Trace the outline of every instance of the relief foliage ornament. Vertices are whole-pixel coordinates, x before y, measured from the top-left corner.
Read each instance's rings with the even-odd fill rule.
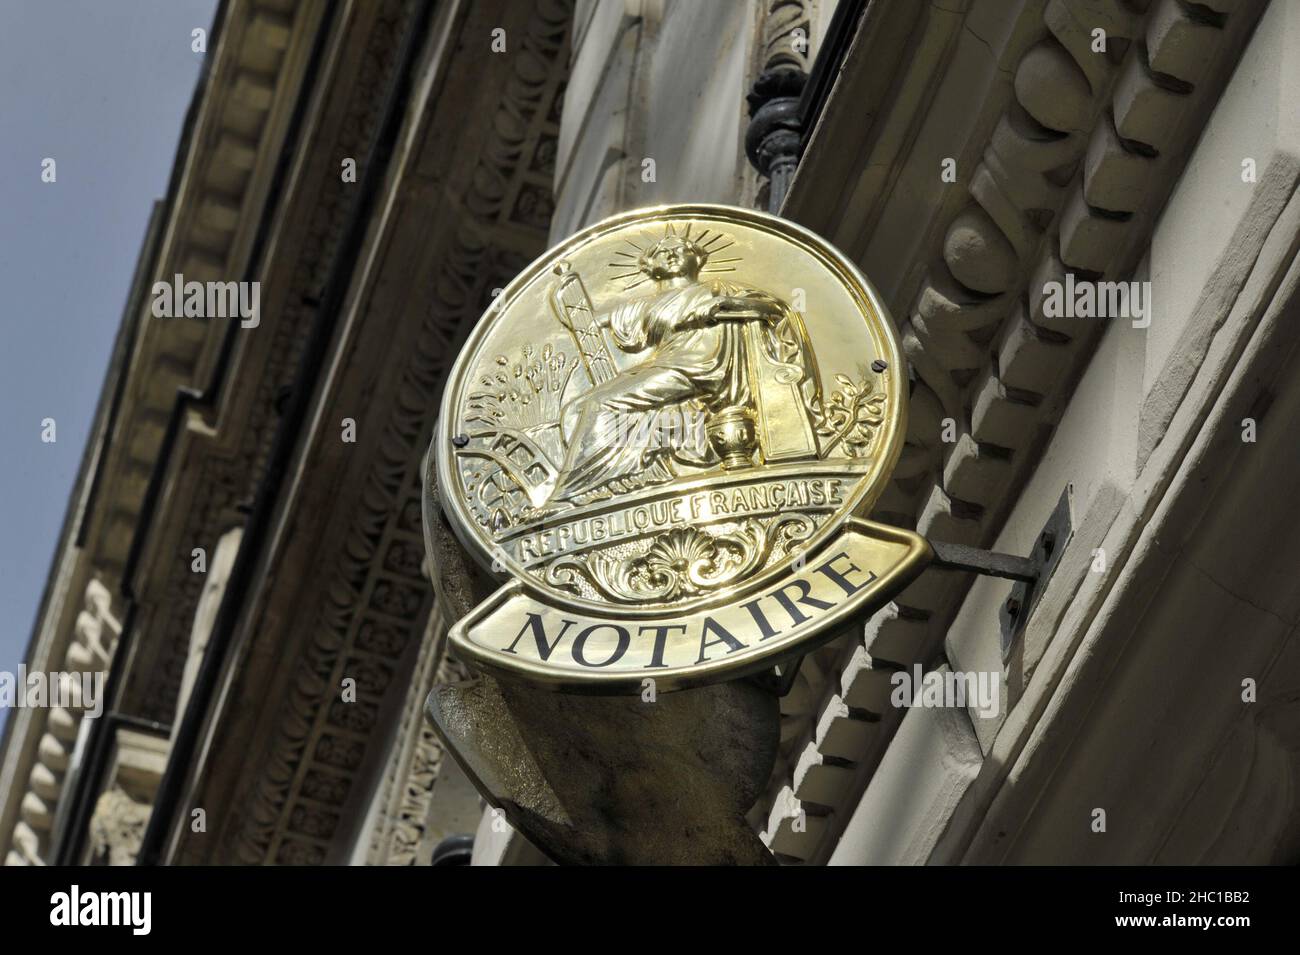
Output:
[[[893,326],[869,282],[830,245],[790,222],[749,210],[708,204],[655,207],[613,217],[574,236],[531,265],[502,292],[468,340],[447,385],[433,455],[447,517],[465,546],[503,581],[502,589],[452,628],[451,639],[461,657],[506,676],[521,676],[563,688],[639,692],[645,676],[667,689],[753,673],[842,631],[844,625],[880,605],[917,574],[930,553],[921,537],[864,520],[899,458],[905,426],[906,378]]]

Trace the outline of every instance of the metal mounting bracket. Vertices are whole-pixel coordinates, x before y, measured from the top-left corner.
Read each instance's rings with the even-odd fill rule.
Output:
[[[989,551],[963,545],[933,540],[929,542],[935,556],[930,566],[976,573],[1016,581],[1013,591],[1000,610],[1002,660],[1008,658],[1058,562],[1073,529],[1070,516],[1070,502],[1073,486],[1067,485],[1037,539],[1029,556],[1022,557]]]
[[[969,572],[1015,581],[1012,592],[999,611],[1002,659],[1006,661],[1054,570],[1072,533],[1071,504],[1073,485],[1067,484],[1057,504],[1037,538],[1029,556],[1021,557],[944,541],[928,540],[934,555],[929,567]],[[755,678],[779,696],[785,696],[792,688],[805,654],[799,654],[780,661],[773,669]]]

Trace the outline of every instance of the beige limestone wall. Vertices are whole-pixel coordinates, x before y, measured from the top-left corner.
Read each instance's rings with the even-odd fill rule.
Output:
[[[572,68],[564,103],[556,175],[557,207],[551,223],[554,241],[612,213],[651,204],[678,201],[738,202],[741,196],[747,168],[742,138],[747,120],[745,97],[752,79],[754,52],[765,4],[753,2],[705,2],[701,0],[594,0],[577,5]]]

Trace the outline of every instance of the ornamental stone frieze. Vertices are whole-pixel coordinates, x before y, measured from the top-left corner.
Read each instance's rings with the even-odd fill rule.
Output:
[[[404,262],[381,262],[383,277],[362,275],[390,295],[403,288],[399,303],[372,298],[347,320],[348,335],[364,328],[371,341],[382,322],[393,324],[390,390],[361,399],[369,417],[357,418],[366,453],[333,505],[350,518],[330,528],[304,528],[325,533],[327,544],[311,550],[317,571],[319,602],[303,610],[302,643],[286,666],[286,694],[266,713],[266,743],[254,754],[254,769],[238,781],[242,810],[223,833],[219,853],[242,862],[319,863],[340,852],[351,833],[345,814],[375,780],[388,816],[373,834],[377,861],[410,862],[419,836],[419,804],[426,798],[439,757],[435,747],[407,739],[395,749],[390,767],[369,765],[366,754],[384,743],[377,701],[408,694],[407,676],[425,637],[434,600],[422,568],[419,462],[453,343],[483,306],[545,242],[572,7],[567,2],[545,1],[502,11],[474,4],[458,28],[490,36],[490,27],[505,22],[513,54],[493,59],[490,80],[465,90],[466,76],[431,65],[457,92],[452,103],[438,86],[415,113],[408,146],[393,177],[395,215],[382,226],[401,235],[397,248],[421,248],[431,264],[413,291],[411,266]],[[466,95],[486,96],[498,93],[482,122],[455,144],[432,133],[432,124],[452,111],[463,118]],[[375,358],[367,353],[345,368],[336,392],[324,396],[338,415],[357,413],[357,395]],[[361,702],[338,706],[336,689],[346,672],[365,684]],[[332,448],[316,448],[332,468]],[[465,185],[452,190],[444,185],[449,178]]]

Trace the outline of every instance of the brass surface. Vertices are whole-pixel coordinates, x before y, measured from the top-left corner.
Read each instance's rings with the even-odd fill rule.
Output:
[[[829,244],[790,222],[752,210],[697,204],[650,208],[610,218],[574,236],[531,265],[503,291],[470,336],[450,376],[439,421],[436,483],[451,525],[469,551],[507,585],[452,630],[452,641],[469,658],[504,675],[521,675],[562,688],[635,690],[646,675],[671,688],[725,679],[761,668],[853,615],[876,607],[915,575],[929,554],[919,536],[864,521],[898,459],[906,427],[906,374],[895,331],[871,284]]]

